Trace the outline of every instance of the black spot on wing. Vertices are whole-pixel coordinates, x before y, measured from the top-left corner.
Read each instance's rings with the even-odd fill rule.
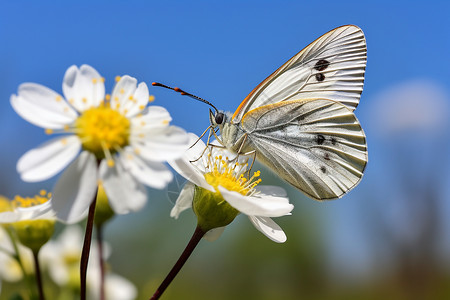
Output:
[[[330,64],[330,62],[324,59],[322,59],[318,61],[317,62],[314,67],[317,71],[322,71],[326,69]]]
[[[318,145],[322,145],[324,143],[325,139],[325,138],[322,134],[318,134],[316,138],[316,141]]]
[[[315,76],[316,80],[320,82],[324,80],[325,79],[325,75],[324,75],[321,73],[317,73]]]
[[[330,157],[328,153],[325,153],[324,156],[325,161],[326,160],[330,160]]]
[[[331,140],[332,145],[336,145],[337,141],[336,138],[332,137]]]
[[[320,169],[323,173],[326,173],[326,167],[325,166],[321,166]]]

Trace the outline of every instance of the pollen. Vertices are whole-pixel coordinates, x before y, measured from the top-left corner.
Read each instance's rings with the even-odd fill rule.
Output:
[[[106,94],[105,98],[108,102],[109,100],[110,102],[111,96],[110,94]]]
[[[44,204],[51,198],[51,193],[46,193],[48,192],[44,190],[40,190],[39,195],[36,195],[32,197],[25,197],[18,195],[15,196],[12,202],[12,206],[15,208],[21,207],[22,208],[34,207],[33,206]]]
[[[53,130],[49,128],[47,128],[46,130],[45,128],[45,132],[48,136],[49,135],[53,133]]]
[[[62,99],[63,98],[59,95],[57,95],[55,100],[58,102],[60,102]]]
[[[87,110],[82,113],[75,122],[76,132],[82,142],[83,149],[92,152],[98,159],[102,159],[111,154],[115,153],[129,144],[130,121],[123,115],[108,106],[99,106]]]
[[[150,95],[149,98],[149,102],[153,102],[155,100],[155,96],[154,95]]]
[[[119,82],[121,78],[120,76],[116,76],[115,79],[116,82]]]
[[[107,162],[108,167],[114,167],[115,164],[113,159],[108,159]]]
[[[250,179],[246,178],[244,174],[246,169],[246,164],[235,163],[231,164],[228,162],[228,158],[224,158],[221,156],[217,156],[213,158],[208,154],[208,164],[207,168],[210,172],[204,175],[207,182],[209,184],[219,193],[218,186],[221,186],[230,191],[235,191],[240,193],[243,195],[249,195],[253,193],[255,188],[262,180],[258,178],[260,175],[260,171],[255,172]]]
[[[96,84],[98,82],[97,78],[93,78],[92,81],[93,84]]]

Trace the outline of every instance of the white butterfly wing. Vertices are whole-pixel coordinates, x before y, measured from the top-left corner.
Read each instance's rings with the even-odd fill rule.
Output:
[[[242,128],[248,134],[247,138],[250,147],[256,150],[257,158],[273,170],[281,177],[311,197],[318,200],[332,199],[340,197],[354,187],[361,180],[368,157],[365,135],[353,112],[341,103],[325,99],[309,99],[286,101],[261,107],[247,113],[242,121]]]
[[[257,86],[244,100],[233,115],[233,122],[238,123],[248,111],[269,104],[287,100],[300,99],[324,98],[341,102],[353,111],[357,106],[363,89],[366,60],[366,44],[364,34],[359,27],[352,25],[345,25],[337,28],[323,35],[293,57]]]

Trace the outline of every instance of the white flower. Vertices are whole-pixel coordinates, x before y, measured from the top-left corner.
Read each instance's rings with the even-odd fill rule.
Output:
[[[10,205],[10,210],[0,211],[0,224],[8,224],[22,221],[39,220],[55,220],[55,214],[52,209],[50,196],[45,190],[41,190],[40,195],[36,195],[33,197],[26,197],[16,196]]]
[[[182,190],[170,215],[177,218],[182,211],[192,206],[196,186],[200,187],[213,193],[219,193],[228,204],[239,212],[247,215],[255,227],[273,241],[281,243],[286,241],[286,236],[283,230],[270,218],[289,215],[293,208],[286,196],[286,192],[282,188],[273,186],[258,186],[259,180],[254,179],[259,176],[259,171],[251,178],[247,180],[244,175],[248,170],[247,158],[241,155],[236,163],[231,163],[228,157],[234,157],[224,149],[216,147],[210,147],[205,151],[205,144],[194,135],[190,134],[191,144],[198,141],[195,145],[188,150],[182,158],[169,163],[175,170],[189,181]],[[212,240],[218,237],[225,228],[221,227],[209,231],[205,237]]]
[[[0,285],[2,280],[10,282],[16,282],[23,279],[24,275],[20,266],[16,258],[13,257],[16,255],[12,242],[5,229],[0,226]],[[33,256],[31,251],[25,247],[17,244],[18,248],[20,257],[26,272],[30,274],[33,272]]]
[[[83,231],[77,226],[67,226],[57,239],[49,241],[41,250],[41,259],[43,264],[48,268],[50,276],[55,283],[61,287],[79,288],[79,269],[83,238]],[[133,284],[123,277],[110,272],[106,267],[105,276],[105,291],[106,299],[111,300],[122,300],[135,299],[137,294],[137,289]],[[99,299],[100,293],[100,269],[98,247],[97,242],[92,244],[87,275],[87,286],[90,297],[88,299]],[[103,256],[105,260],[111,253],[110,248],[107,244],[103,244]]]
[[[32,182],[45,180],[57,174],[68,166],[53,189],[53,205],[57,218],[68,223],[75,223],[84,217],[95,194],[99,180],[103,183],[112,208],[116,213],[121,214],[139,210],[146,202],[146,190],[143,184],[160,189],[166,186],[173,176],[163,162],[169,159],[176,159],[186,150],[188,138],[184,130],[168,124],[171,120],[169,113],[163,108],[158,106],[147,107],[150,98],[146,83],[137,84],[137,80],[129,76],[118,77],[111,96],[105,94],[104,80],[95,69],[87,65],[83,65],[79,69],[73,65],[66,71],[63,82],[63,92],[65,100],[61,95],[39,84],[25,83],[19,86],[18,95],[12,95],[10,101],[15,111],[26,120],[45,129],[48,134],[60,133],[64,136],[55,138],[24,154],[18,162],[17,169],[23,180]]]

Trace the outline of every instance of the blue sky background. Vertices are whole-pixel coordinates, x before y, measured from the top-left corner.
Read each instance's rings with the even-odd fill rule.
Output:
[[[9,97],[22,82],[37,82],[60,92],[64,72],[71,65],[91,64],[105,77],[107,90],[111,91],[114,76],[128,74],[148,84],[157,81],[180,87],[212,102],[219,108],[232,112],[254,87],[288,59],[322,34],[340,25],[353,24],[360,26],[366,34],[368,53],[365,87],[356,113],[366,133],[369,147],[369,162],[366,173],[360,185],[342,199],[327,203],[317,203],[302,196],[300,192],[286,186],[296,208],[286,224],[299,224],[312,215],[317,217],[317,229],[323,234],[330,268],[338,270],[345,266],[350,275],[353,268],[359,275],[367,270],[379,241],[365,229],[367,224],[381,222],[401,237],[408,237],[412,230],[409,224],[414,218],[403,205],[414,205],[406,195],[422,184],[430,183],[438,195],[443,232],[450,230],[448,197],[449,167],[449,132],[448,127],[450,92],[450,1],[378,1],[371,3],[360,1],[49,1],[0,1],[0,122],[1,170],[0,193],[10,197],[16,194],[33,194],[42,187],[50,190],[57,178],[38,184],[23,183],[14,169],[16,162],[23,153],[48,139],[42,130],[21,119],[10,106]],[[156,99],[154,104],[166,107],[173,117],[173,123],[199,135],[208,125],[208,106],[163,89],[149,88]],[[146,224],[156,230],[156,224],[149,220],[157,211],[168,215],[171,205],[162,191],[154,194],[144,212],[119,218],[112,223],[107,232],[113,244],[130,228]],[[243,221],[228,231],[217,246],[205,245],[205,253],[233,240],[233,232],[250,225]],[[442,234],[439,251],[448,254],[450,250],[448,235]],[[188,237],[174,232],[182,240],[172,247],[181,250]],[[171,222],[171,231],[183,231],[181,223]],[[186,235],[193,229],[192,219],[183,219],[187,225]],[[269,176],[268,182],[283,184]],[[288,231],[288,238],[297,233]]]

